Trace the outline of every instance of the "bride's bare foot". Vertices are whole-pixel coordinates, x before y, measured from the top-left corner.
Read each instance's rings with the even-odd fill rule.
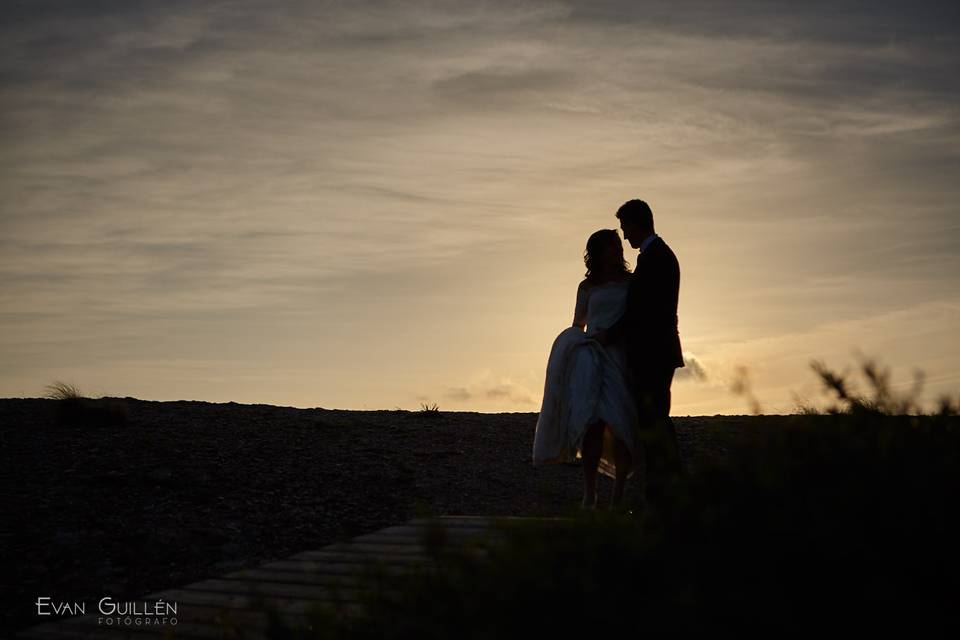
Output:
[[[583,498],[580,505],[581,509],[596,509],[598,500],[598,497],[596,493],[593,493],[592,498],[586,494]]]

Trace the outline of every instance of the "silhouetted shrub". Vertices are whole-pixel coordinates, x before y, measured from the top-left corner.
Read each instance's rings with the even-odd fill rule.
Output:
[[[891,399],[880,374],[872,396],[855,396],[842,377],[821,366],[817,371],[841,403],[832,415],[797,415],[783,427],[760,428],[723,462],[704,467],[674,484],[665,503],[633,514],[578,513],[565,523],[535,523],[504,528],[505,543],[493,546],[488,558],[442,553],[436,570],[373,580],[363,602],[367,616],[341,616],[328,610],[317,612],[312,633],[285,630],[286,637],[361,638],[405,638],[602,637],[613,633],[764,634],[773,637],[798,634],[908,632],[915,637],[960,630],[960,511],[960,431],[953,407],[929,416],[898,413],[907,406]]]
[[[417,411],[417,415],[421,417],[440,417],[439,405],[435,403],[431,404],[425,403],[421,403],[421,408]]]

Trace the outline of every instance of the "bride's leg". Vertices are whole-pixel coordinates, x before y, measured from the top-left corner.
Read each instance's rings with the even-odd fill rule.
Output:
[[[596,505],[597,497],[596,483],[603,442],[603,437],[605,426],[601,421],[588,426],[583,439],[582,452],[584,475],[584,493],[582,506],[591,508]]]
[[[615,466],[615,481],[611,505],[618,506],[622,503],[627,477],[631,470],[633,461],[630,453],[626,445],[620,439],[616,439],[614,448]]]

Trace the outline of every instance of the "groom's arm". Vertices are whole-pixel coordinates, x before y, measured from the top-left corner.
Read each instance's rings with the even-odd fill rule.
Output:
[[[627,308],[618,320],[610,327],[603,332],[603,339],[600,341],[606,344],[618,343],[623,340],[626,332],[626,328],[629,324],[628,320],[629,310],[629,302]]]
[[[620,342],[624,339],[629,327],[636,321],[637,315],[637,308],[639,304],[641,295],[639,285],[639,280],[634,274],[630,280],[624,312],[617,321],[603,332],[600,342],[604,344],[610,344]]]
[[[679,288],[679,265],[673,253],[668,251],[659,252],[649,264],[651,277],[650,286],[650,296],[648,302],[648,311],[645,315],[645,320],[649,325],[651,330],[657,332],[664,332],[676,326],[677,305]]]

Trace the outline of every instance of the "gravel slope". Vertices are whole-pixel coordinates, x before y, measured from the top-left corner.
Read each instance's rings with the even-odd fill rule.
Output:
[[[0,630],[8,631],[38,623],[33,602],[42,594],[59,601],[94,601],[106,595],[123,600],[287,556],[407,520],[424,511],[437,514],[557,515],[579,502],[581,472],[577,464],[532,468],[530,460],[536,413],[488,414],[461,412],[348,411],[185,401],[155,402],[125,398],[128,420],[125,426],[81,428],[57,423],[55,401],[36,399],[0,399],[0,470],[3,522],[0,526],[1,606]],[[744,433],[782,417],[676,418],[682,453],[690,469],[704,459],[722,456]],[[601,484],[602,498],[609,495],[609,482]]]

